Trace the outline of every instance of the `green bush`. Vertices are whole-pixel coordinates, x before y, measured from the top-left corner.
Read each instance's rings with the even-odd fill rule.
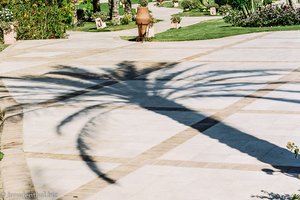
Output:
[[[207,5],[207,9],[209,9],[215,7],[217,10],[219,7],[219,5],[215,3],[211,3]]]
[[[229,13],[232,9],[233,8],[229,5],[228,4],[220,6],[221,7],[217,10],[221,13],[219,14],[225,15]]]
[[[206,8],[204,5],[202,0],[192,0],[192,4],[191,9],[197,9],[201,11],[205,10]]]
[[[181,17],[177,15],[173,15],[175,16],[172,16],[171,21],[173,23],[180,23],[182,19],[181,18]]]
[[[239,11],[230,11],[228,15],[224,17],[224,21],[231,24],[235,26],[250,27],[262,27],[279,26],[296,25],[300,24],[300,9],[296,9],[296,10],[289,6],[284,5],[282,6],[276,6],[269,5],[262,7],[248,17],[245,16],[243,12]]]
[[[80,1],[78,8],[76,9],[81,10],[83,10],[83,14],[85,22],[86,21],[91,21],[93,16],[93,7],[92,0],[86,0],[81,2]]]
[[[146,7],[148,4],[148,0],[139,0],[139,5],[143,7]]]
[[[97,18],[101,18],[102,21],[107,21],[108,17],[108,13],[103,11],[99,12],[97,12],[93,14],[92,18],[95,20]]]
[[[193,8],[193,2],[190,0],[183,0],[181,3],[181,7],[185,10],[189,10]]]
[[[266,5],[272,4],[273,1],[271,0],[263,0],[263,4]]]
[[[22,0],[17,1],[12,1],[6,6],[10,7],[14,15],[15,20],[18,22],[17,35],[18,39],[40,39],[59,38],[63,38],[65,34],[67,27],[72,23],[73,19],[73,8],[71,3],[66,0],[58,1],[45,1],[41,0],[39,1],[29,2]]]
[[[129,24],[132,20],[132,15],[130,14],[124,14],[124,15],[121,19],[121,24],[124,25]]]

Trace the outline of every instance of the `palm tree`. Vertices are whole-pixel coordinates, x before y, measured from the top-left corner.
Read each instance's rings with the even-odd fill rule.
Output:
[[[92,4],[93,2],[93,12],[95,13],[101,11],[100,4],[100,0],[93,0]]]
[[[125,7],[124,11],[126,12],[124,13],[131,14],[132,8],[132,4],[131,0],[124,0],[125,2],[124,3]]]
[[[119,0],[110,0],[108,1],[109,9],[109,15],[111,20],[117,20],[115,21],[119,20]]]

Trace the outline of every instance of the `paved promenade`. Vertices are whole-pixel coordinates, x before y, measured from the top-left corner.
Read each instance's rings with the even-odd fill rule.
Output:
[[[77,33],[70,33],[70,39],[56,40],[22,41],[0,53],[1,105],[7,112],[7,119],[1,137],[1,146],[6,158],[0,162],[3,192],[12,193],[7,199],[23,199],[15,196],[24,192],[36,192],[43,199],[134,200],[239,200],[286,198],[300,189],[300,180],[296,177],[300,172],[300,161],[284,148],[288,141],[300,142],[300,31],[260,33],[203,41],[157,43],[136,43],[124,41],[114,35],[110,37],[105,33],[84,33],[85,37]]]

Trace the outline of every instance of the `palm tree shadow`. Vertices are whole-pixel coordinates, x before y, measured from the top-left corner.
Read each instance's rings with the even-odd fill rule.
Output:
[[[292,154],[285,149],[269,142],[244,132],[219,120],[196,111],[181,103],[180,100],[190,98],[212,97],[216,98],[225,97],[231,97],[242,98],[257,89],[239,89],[242,91],[237,91],[238,86],[263,86],[265,82],[257,83],[237,80],[240,78],[251,77],[261,77],[273,75],[277,75],[281,71],[276,69],[262,70],[242,70],[238,71],[234,70],[224,70],[206,71],[200,73],[196,71],[205,65],[196,65],[189,67],[176,69],[179,63],[159,63],[154,67],[142,69],[136,66],[134,62],[125,61],[118,64],[118,68],[113,70],[106,69],[104,73],[99,74],[90,72],[83,69],[74,73],[72,67],[67,66],[61,67],[62,71],[56,71],[48,73],[47,75],[60,75],[60,77],[51,78],[51,82],[58,85],[74,85],[74,76],[78,79],[90,80],[103,79],[111,84],[108,84],[95,82],[96,86],[92,86],[92,90],[86,90],[77,92],[73,95],[65,95],[56,97],[57,101],[68,101],[68,103],[90,103],[93,105],[87,106],[66,118],[57,126],[57,134],[64,135],[62,128],[83,116],[87,116],[91,112],[97,112],[94,108],[103,109],[107,109],[113,105],[122,102],[121,105],[135,105],[147,110],[164,116],[179,123],[198,131],[198,132],[218,141],[218,142],[256,159],[264,163],[272,165],[276,169],[291,176],[295,173],[299,171],[299,168],[290,166],[290,162],[295,165]],[[92,171],[100,178],[109,183],[116,183],[113,179],[104,174],[96,164],[91,152],[93,150],[88,141],[94,138],[94,133],[88,129],[105,113],[101,112],[93,115],[79,132],[77,140],[77,148],[81,158]],[[193,118],[198,119],[197,123],[192,123],[177,115],[174,115],[172,111],[183,111]],[[23,77],[26,79],[34,79],[40,82],[48,82],[49,78],[41,77]],[[271,100],[287,102],[298,103],[300,102],[285,98],[275,98]],[[113,97],[106,101],[101,101],[101,98],[105,96]],[[79,100],[82,96],[87,97],[92,100]],[[212,129],[218,125],[222,131]],[[180,85],[175,84],[180,81],[184,82]],[[264,99],[268,97],[251,97]],[[232,76],[224,78],[224,74]],[[89,85],[82,85],[83,89]],[[156,73],[160,75],[152,77]],[[25,87],[20,89],[31,89]],[[100,96],[100,100],[95,98]],[[158,73],[154,71],[160,70]]]

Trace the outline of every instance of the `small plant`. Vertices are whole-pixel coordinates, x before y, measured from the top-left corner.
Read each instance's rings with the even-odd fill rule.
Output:
[[[172,16],[171,21],[173,23],[180,23],[181,21],[181,17],[177,15],[173,15],[175,16]]]
[[[132,15],[130,14],[124,14],[124,15],[121,19],[121,24],[124,25],[129,24],[132,20]]]
[[[207,10],[206,7],[202,2],[202,0],[192,0],[192,9],[199,9],[197,10],[202,11]]]
[[[6,8],[2,8],[4,9],[0,10],[0,21],[8,22],[12,22],[14,18],[13,19],[13,14],[11,10]]]
[[[0,10],[0,29],[2,29],[4,31],[10,32],[12,29],[12,25],[15,26],[16,26],[16,23],[12,21],[14,20],[13,14],[11,10],[6,8],[2,8],[4,9]]]
[[[298,158],[299,154],[299,150],[300,151],[298,146],[294,144],[296,143],[292,142],[288,142],[286,147],[295,154],[295,158]]]
[[[110,20],[112,21],[110,22],[112,26],[116,26],[120,25],[120,19],[112,19],[114,20]]]
[[[142,7],[147,7],[148,3],[148,0],[139,0],[139,5]]]
[[[213,7],[217,9],[219,8],[219,5],[215,3],[212,3],[207,5],[207,9],[213,8]]]
[[[101,12],[97,12],[93,14],[92,18],[95,20],[95,19],[99,18],[103,21],[107,21],[108,17],[108,14],[106,12],[102,11]]]
[[[190,0],[184,0],[181,2],[181,6],[184,10],[188,10],[192,9],[193,6],[193,2]]]
[[[274,2],[272,0],[263,0],[263,5],[270,5]]]
[[[233,8],[229,5],[228,4],[220,6],[221,7],[217,10],[223,15],[227,15],[232,9]]]

